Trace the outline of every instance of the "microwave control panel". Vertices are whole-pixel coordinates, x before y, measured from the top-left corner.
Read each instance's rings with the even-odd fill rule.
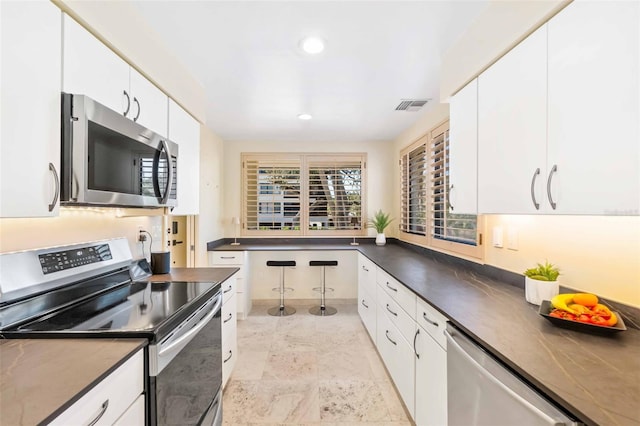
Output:
[[[62,271],[68,269],[112,259],[111,251],[108,244],[102,244],[94,246],[86,247],[49,253],[39,255],[39,260],[42,271],[45,275],[50,273]]]

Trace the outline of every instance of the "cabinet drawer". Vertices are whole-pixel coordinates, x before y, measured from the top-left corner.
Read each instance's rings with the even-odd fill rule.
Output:
[[[242,265],[244,262],[244,252],[240,251],[215,251],[210,253],[210,261],[212,265]]]
[[[225,385],[229,378],[233,369],[238,356],[237,345],[237,324],[235,315],[236,302],[237,298],[233,297],[227,304],[223,306],[222,341],[222,372],[223,386]],[[230,311],[225,311],[224,307],[228,306],[233,309]],[[230,313],[233,314],[232,319],[228,319]],[[227,319],[226,324],[223,320]]]
[[[358,281],[359,285],[363,285],[367,291],[371,294],[375,295],[375,284],[376,280],[375,276],[376,272],[376,265],[362,254],[359,254],[358,259]]]
[[[383,312],[399,330],[407,342],[412,342],[415,333],[416,327],[415,321],[402,309],[400,307],[382,287],[378,286],[377,292],[378,314],[379,315]]]
[[[233,276],[221,283],[221,289],[223,297],[223,304],[226,304],[229,299],[233,296],[235,295],[235,284],[236,280],[234,276]]]
[[[416,295],[410,290],[396,280],[380,268],[377,268],[377,273],[376,277],[378,285],[382,287],[409,315],[412,319],[415,318],[416,312]]]
[[[237,325],[237,308],[236,304],[237,300],[237,296],[233,296],[227,303],[223,304],[221,314],[221,323],[223,340],[227,336],[231,334],[235,334]]]
[[[126,411],[114,424],[114,426],[141,426],[145,425],[145,397],[142,393],[135,401]]]
[[[441,347],[446,349],[446,339],[444,333],[447,321],[446,317],[422,299],[417,300],[417,313],[416,320],[421,327],[425,329]]]
[[[364,325],[375,345],[376,339],[376,304],[375,299],[361,284],[358,288],[358,312]]]
[[[80,424],[111,425],[120,417],[143,392],[143,376],[144,372],[143,349],[136,354],[99,383],[59,416],[49,424],[62,426]]]

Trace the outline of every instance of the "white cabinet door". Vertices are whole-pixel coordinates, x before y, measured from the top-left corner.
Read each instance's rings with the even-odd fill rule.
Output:
[[[376,304],[375,300],[363,286],[359,284],[358,289],[358,313],[370,337],[375,345],[377,340],[376,331]]]
[[[237,298],[234,294],[228,301],[223,304],[222,311],[222,385],[224,388],[230,377],[238,357],[237,342],[237,321],[236,314],[237,308],[236,304]]]
[[[548,167],[558,166],[551,183],[553,201],[557,204],[555,212],[567,214],[640,214],[640,113],[639,106],[640,4],[636,1],[595,2],[575,1],[548,22],[549,40],[548,50],[549,58],[549,114]]]
[[[129,88],[129,65],[74,20],[65,14],[63,32],[63,92],[86,95],[113,110],[131,116],[134,108]]]
[[[478,213],[541,213],[544,209],[543,198],[546,173],[547,75],[547,29],[544,25],[479,76],[478,83]]]
[[[450,101],[450,128],[449,151],[449,178],[450,186],[449,199],[452,212],[458,214],[477,214],[478,208],[477,204],[478,180],[477,172],[478,156],[478,80],[475,79],[458,92]]]
[[[60,10],[48,1],[14,2],[1,1],[0,5],[1,23],[1,66],[0,175],[0,217],[32,217],[55,216],[58,212],[57,185],[60,169],[60,96],[62,35]]]
[[[415,381],[416,385],[415,394],[415,421],[417,425],[426,426],[439,426],[447,424],[447,374],[446,351],[422,328],[418,326],[418,334],[415,340]]]
[[[133,68],[130,68],[130,80],[131,110],[128,116],[143,126],[165,137],[168,135],[168,97],[154,85]]]
[[[141,394],[136,400],[125,412],[114,424],[113,426],[145,426],[145,414],[146,410],[145,399],[145,395]]]
[[[179,145],[178,168],[177,205],[172,212],[173,215],[195,215],[199,213],[199,195],[200,187],[199,183],[200,139],[200,124],[178,105],[173,100],[169,100],[169,139]]]

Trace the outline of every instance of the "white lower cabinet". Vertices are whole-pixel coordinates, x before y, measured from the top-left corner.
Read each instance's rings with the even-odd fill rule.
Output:
[[[114,424],[114,426],[124,426],[145,425],[145,399],[144,395],[140,395],[135,401],[125,412]]]
[[[408,411],[413,414],[414,410],[415,388],[415,374],[414,353],[413,349],[385,313],[379,312],[377,316],[377,348]]]
[[[370,337],[375,344],[377,340],[376,331],[376,303],[375,298],[367,291],[363,285],[358,285],[358,313]]]
[[[435,341],[424,328],[418,327],[415,343],[415,412],[414,419],[417,425],[424,426],[441,426],[447,424],[447,371],[446,350]]]
[[[249,280],[247,274],[246,251],[213,251],[209,253],[209,265],[212,267],[236,267],[240,269],[235,275],[235,282],[237,297],[238,319],[246,319],[252,308],[251,289],[249,285]]]
[[[143,350],[140,350],[108,376],[89,391],[49,424],[62,426],[86,424],[97,425],[111,425],[117,422],[124,415],[131,418],[139,418],[139,412],[134,408],[135,413],[128,413],[129,408],[142,398],[142,406],[144,410],[144,363]],[[124,423],[120,420],[120,424],[137,425],[144,425],[144,411],[142,411],[142,423]]]
[[[222,283],[223,299],[223,303],[221,315],[222,353],[222,386],[225,386],[231,374],[237,360],[238,351],[237,348],[237,296],[234,290],[234,276]],[[225,298],[225,291],[232,296]]]

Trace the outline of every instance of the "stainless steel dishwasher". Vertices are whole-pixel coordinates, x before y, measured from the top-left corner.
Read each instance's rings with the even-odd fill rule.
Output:
[[[448,425],[453,426],[484,425],[488,426],[515,425],[521,426],[530,425],[580,425],[557,408],[467,337],[453,325],[448,324],[445,332],[447,343]]]

